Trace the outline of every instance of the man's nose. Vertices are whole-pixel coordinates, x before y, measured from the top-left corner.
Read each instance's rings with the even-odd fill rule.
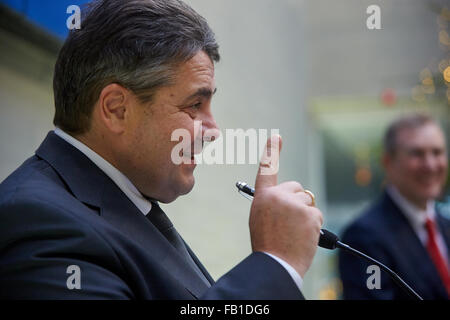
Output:
[[[424,162],[423,164],[426,169],[432,171],[436,170],[439,166],[439,157],[435,155],[431,152],[427,152],[424,157]]]
[[[204,140],[207,141],[214,140],[218,139],[221,134],[221,133],[217,124],[211,112],[206,112],[202,120],[202,135]]]

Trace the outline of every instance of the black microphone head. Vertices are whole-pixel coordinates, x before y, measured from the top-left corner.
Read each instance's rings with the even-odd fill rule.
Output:
[[[323,248],[330,249],[332,250],[336,248],[336,244],[339,240],[338,236],[337,236],[333,233],[325,229],[321,229],[321,232],[318,245]]]

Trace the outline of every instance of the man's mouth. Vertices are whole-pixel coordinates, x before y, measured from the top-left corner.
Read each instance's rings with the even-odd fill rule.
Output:
[[[182,163],[187,164],[197,164],[196,157],[197,159],[202,156],[201,155],[203,150],[205,140],[197,139],[199,140],[194,140],[194,141],[190,146],[186,146],[181,149],[179,153],[179,155],[182,159]]]
[[[194,152],[187,150],[182,150],[181,152],[181,156],[183,159],[183,163],[188,164],[196,164],[196,157],[201,156],[201,154],[202,150],[199,151],[195,150],[195,152]],[[193,149],[194,148],[190,149],[193,150]]]
[[[417,178],[418,183],[424,186],[428,187],[438,185],[440,185],[442,180],[442,175],[438,174],[430,174],[425,176],[419,177]]]
[[[187,151],[182,150],[184,151],[181,151],[181,157],[184,159],[188,160],[188,159],[192,161],[193,160],[195,159],[194,155],[195,154]]]

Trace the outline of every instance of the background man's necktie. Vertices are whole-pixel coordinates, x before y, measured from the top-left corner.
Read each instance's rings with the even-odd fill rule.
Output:
[[[448,263],[446,259],[442,255],[439,249],[437,244],[436,229],[435,223],[429,218],[427,218],[426,224],[425,224],[428,236],[427,249],[432,259],[447,290],[448,294],[450,298],[450,275],[448,267]]]
[[[184,242],[179,234],[174,227],[167,215],[163,211],[157,203],[152,202],[152,208],[147,217],[152,223],[166,238],[176,249],[181,256],[200,277],[209,288],[211,285],[199,268],[195,263],[190,255]]]

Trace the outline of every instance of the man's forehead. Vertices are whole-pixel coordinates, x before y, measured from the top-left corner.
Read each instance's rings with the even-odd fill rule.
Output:
[[[445,138],[443,133],[439,126],[432,124],[429,124],[415,128],[405,128],[399,131],[397,135],[397,142],[398,146],[402,147],[445,147]]]
[[[202,93],[215,91],[214,65],[208,55],[201,51],[189,60],[179,65],[175,71],[175,80],[172,89],[177,90],[177,93],[181,93],[191,95],[198,91]]]
[[[208,55],[204,52],[200,51],[190,59],[184,62],[180,63],[177,67],[176,72],[177,78],[190,77],[196,76],[201,77],[205,77],[214,78],[214,65],[212,61]]]
[[[207,54],[203,52],[199,52],[194,57],[187,61],[179,64],[175,67],[172,83],[170,85],[164,86],[158,89],[155,94],[157,100],[162,99],[167,101],[167,99],[173,103],[181,104],[185,100],[195,95],[202,96],[212,95],[216,91],[214,75],[214,66],[211,60]]]

